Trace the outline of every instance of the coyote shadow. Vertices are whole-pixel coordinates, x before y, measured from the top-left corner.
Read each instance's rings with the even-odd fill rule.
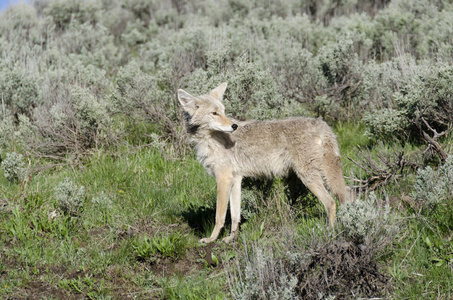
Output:
[[[200,236],[207,234],[209,235],[215,223],[215,219],[216,209],[211,207],[205,206],[200,206],[190,205],[187,210],[183,211],[181,214],[182,217],[189,226]],[[225,224],[225,228],[231,224],[231,218],[228,210],[226,217]]]
[[[291,208],[302,212],[310,211],[318,202],[316,197],[310,197],[311,192],[306,188],[297,176],[292,172],[289,176],[282,178],[283,188],[287,201]],[[206,205],[198,206],[191,204],[188,209],[182,212],[181,216],[190,227],[200,236],[209,235],[215,223],[215,213],[216,215],[215,201],[213,207],[205,206]],[[263,209],[266,205],[266,202],[270,201],[273,189],[275,189],[274,179],[260,179],[244,178],[242,185],[243,190],[250,189],[260,198],[259,204]],[[231,225],[231,218],[230,211],[228,208],[226,216],[224,228],[228,230]],[[241,224],[246,224],[248,219],[241,216]],[[254,213],[259,212],[255,208]]]
[[[292,209],[303,210],[309,209],[317,205],[318,200],[302,182],[295,173],[291,171],[286,177],[269,179],[265,178],[244,178],[242,186],[243,190],[252,190],[261,202],[261,206],[272,201],[273,190],[280,189],[284,194],[287,202],[291,207]],[[276,184],[277,180],[281,183]]]

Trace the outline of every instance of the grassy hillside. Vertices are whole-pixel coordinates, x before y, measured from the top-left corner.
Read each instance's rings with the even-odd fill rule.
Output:
[[[20,3],[0,13],[0,297],[7,299],[204,299],[354,299],[358,298],[445,299],[453,298],[453,132],[453,5],[447,1],[273,1],[209,0],[199,1],[35,0],[29,5]],[[324,208],[295,178],[244,181],[243,186],[241,237],[232,246],[218,242],[208,246],[197,243],[200,238],[208,236],[214,226],[216,183],[196,160],[186,134],[176,92],[180,87],[195,95],[206,92],[225,81],[229,84],[224,98],[228,115],[240,119],[276,119],[291,116],[321,117],[333,127],[340,143],[344,174],[357,195],[356,203],[339,208],[336,229],[327,229]],[[230,216],[222,236],[228,235]]]

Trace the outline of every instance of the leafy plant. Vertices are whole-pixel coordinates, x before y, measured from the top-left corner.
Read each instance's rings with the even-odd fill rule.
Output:
[[[138,259],[143,260],[148,259],[151,255],[159,254],[164,257],[176,258],[184,254],[188,243],[187,237],[188,236],[176,231],[171,231],[168,235],[164,234],[158,235],[150,239],[145,233],[142,238],[136,238],[133,242],[132,247]]]
[[[132,246],[136,256],[139,260],[145,260],[149,258],[152,254],[156,253],[156,252],[152,243],[151,239],[144,234],[142,238],[138,238],[133,241]]]

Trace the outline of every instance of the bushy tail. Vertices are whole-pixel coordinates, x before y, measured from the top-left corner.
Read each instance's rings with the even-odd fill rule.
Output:
[[[332,132],[332,136],[326,136],[323,143],[324,148],[323,167],[325,181],[328,188],[337,198],[339,200],[340,204],[344,204],[353,200],[350,189],[346,186],[342,170],[341,157],[339,153],[339,149],[334,135]]]

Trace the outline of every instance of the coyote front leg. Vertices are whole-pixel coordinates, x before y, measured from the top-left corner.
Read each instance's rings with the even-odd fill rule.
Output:
[[[241,215],[241,188],[242,176],[234,176],[232,183],[232,186],[230,194],[230,203],[231,223],[232,221],[231,228],[231,232],[229,236],[222,239],[223,242],[228,243],[232,242],[237,238],[238,234]]]
[[[224,226],[225,220],[228,204],[228,200],[232,184],[232,175],[226,175],[222,174],[217,177],[217,202],[216,209],[215,226],[213,232],[209,238],[204,238],[199,241],[202,243],[209,243],[217,239],[221,230]]]

